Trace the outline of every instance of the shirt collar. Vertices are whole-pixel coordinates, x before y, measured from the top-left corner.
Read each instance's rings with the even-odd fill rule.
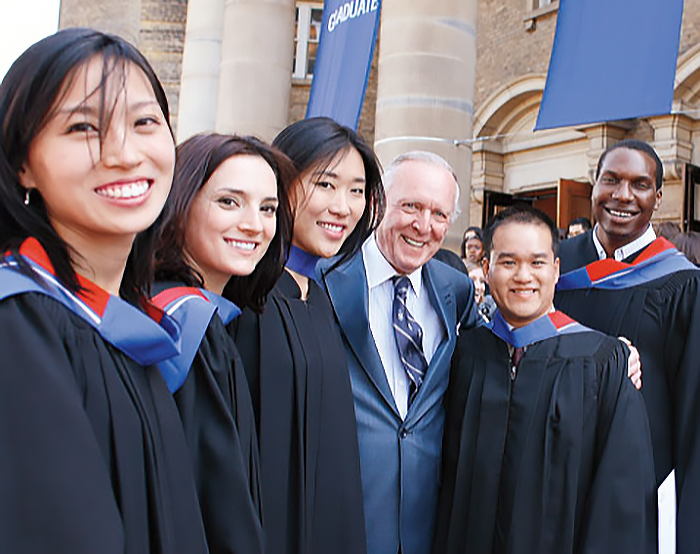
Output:
[[[650,244],[656,239],[656,235],[650,222],[645,232],[639,237],[633,241],[624,245],[613,252],[613,258],[617,261],[622,261],[632,255],[641,250]],[[599,259],[606,259],[607,255],[597,235],[598,224],[596,224],[592,232],[593,240]]]
[[[372,234],[363,245],[362,250],[364,265],[369,289],[372,289],[391,279],[395,276],[399,275],[397,272],[386,259],[379,249],[376,240],[375,234]],[[417,269],[408,276],[416,296],[419,297],[422,286],[422,267]]]

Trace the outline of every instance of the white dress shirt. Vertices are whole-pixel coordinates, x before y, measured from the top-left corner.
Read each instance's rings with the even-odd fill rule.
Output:
[[[391,279],[398,274],[380,252],[373,234],[362,247],[362,252],[369,292],[369,325],[399,414],[404,420],[408,409],[408,402],[410,382],[400,358],[394,335],[392,316],[392,309],[394,297],[394,285]],[[422,281],[422,267],[408,276],[411,283],[406,302],[408,310],[423,330],[423,348],[426,359],[429,364],[438,347],[447,334],[438,315],[431,304],[428,293]]]
[[[618,261],[622,261],[633,254],[641,250],[653,242],[657,237],[650,222],[645,232],[639,237],[633,241],[622,246],[614,251],[613,256],[614,260]],[[597,235],[598,223],[593,229],[593,241],[600,260],[607,258],[607,255]]]

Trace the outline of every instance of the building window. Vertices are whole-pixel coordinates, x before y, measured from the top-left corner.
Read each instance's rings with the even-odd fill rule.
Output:
[[[524,19],[526,31],[534,31],[536,28],[536,20],[541,17],[548,16],[558,10],[559,4],[559,0],[526,0],[526,9]]]
[[[296,6],[295,39],[295,52],[293,68],[293,77],[299,79],[309,79],[313,76],[322,24],[323,3],[314,3],[298,2]]]
[[[536,15],[543,13],[548,13],[552,11],[556,11],[559,4],[559,0],[526,0],[526,12],[533,13]]]

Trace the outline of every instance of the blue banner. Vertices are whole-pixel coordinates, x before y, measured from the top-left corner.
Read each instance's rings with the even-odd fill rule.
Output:
[[[535,130],[664,114],[671,112],[683,6],[683,0],[560,0],[557,26],[547,79]]]
[[[307,112],[306,117],[327,116],[346,126],[356,129],[358,124],[370,70],[380,15],[380,0],[325,0],[322,28]]]

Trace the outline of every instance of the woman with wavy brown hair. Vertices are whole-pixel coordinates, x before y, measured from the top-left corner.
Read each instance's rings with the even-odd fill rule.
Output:
[[[179,408],[192,460],[211,554],[237,552],[252,554],[263,552],[257,435],[249,390],[236,347],[226,328],[244,308],[259,310],[283,269],[292,221],[288,196],[292,170],[289,160],[277,150],[254,138],[215,134],[203,134],[192,137],[178,146],[173,187],[163,214],[163,230],[157,255],[155,301],[182,324],[185,335],[182,355],[160,364]],[[232,277],[237,281],[228,288],[228,301],[222,295]]]

